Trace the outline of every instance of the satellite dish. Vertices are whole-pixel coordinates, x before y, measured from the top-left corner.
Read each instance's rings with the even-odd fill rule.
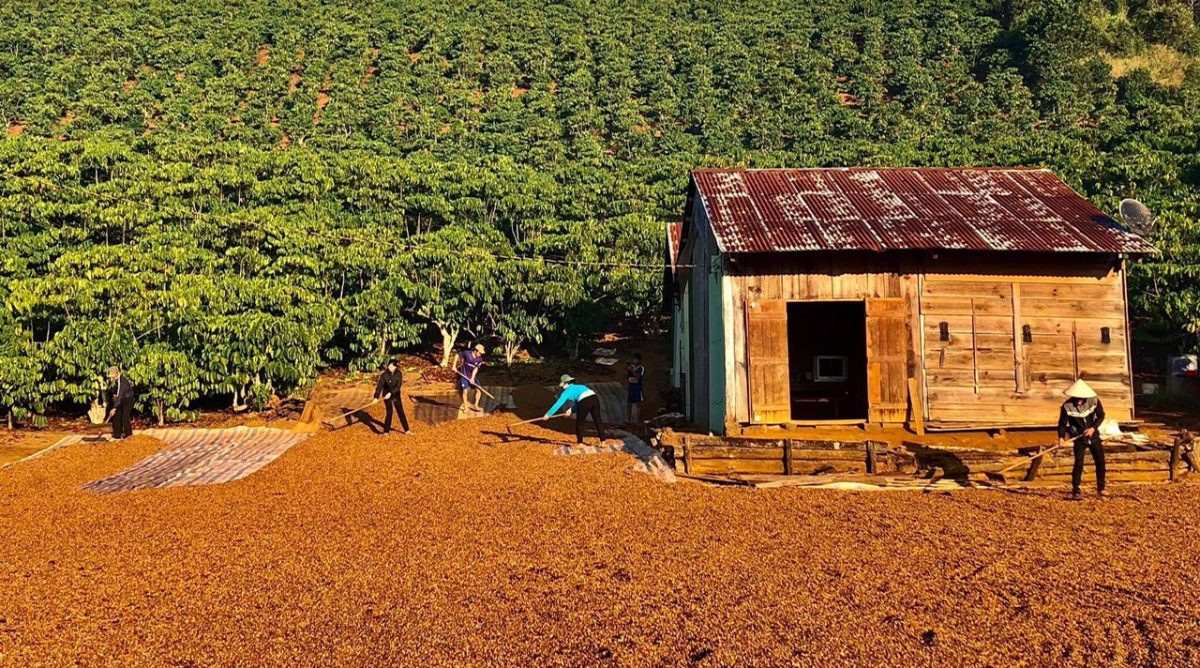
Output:
[[[1125,199],[1120,202],[1119,211],[1120,215],[1127,226],[1140,236],[1147,237],[1153,235],[1156,227],[1157,218],[1146,206],[1136,199]]]

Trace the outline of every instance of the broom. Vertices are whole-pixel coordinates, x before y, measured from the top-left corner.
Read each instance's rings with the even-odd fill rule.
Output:
[[[506,430],[511,436],[512,432],[512,427],[520,425],[533,423],[560,417],[564,417],[570,415],[567,413],[558,414],[547,416],[543,416],[531,419],[516,422],[506,425]]]
[[[343,420],[354,414],[364,410],[380,402],[382,399],[373,399],[370,402],[359,407],[346,412],[334,418],[327,418],[322,420],[322,423],[334,429],[339,428],[331,422],[338,420]]]
[[[1059,443],[1045,450],[1040,451],[1034,455],[1021,460],[996,472],[984,472],[987,478],[994,481],[1003,483],[1007,481],[1004,474],[1031,462],[1039,458],[1075,442],[1084,436],[1082,434],[1071,439]]]

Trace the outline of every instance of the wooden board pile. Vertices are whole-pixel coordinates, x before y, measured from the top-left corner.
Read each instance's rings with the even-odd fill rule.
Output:
[[[897,447],[873,440],[853,441],[721,437],[675,432],[667,429],[654,433],[654,441],[662,446],[678,472],[694,476],[797,475],[877,473],[909,473],[921,478],[982,479],[989,474],[997,474],[1037,452],[1037,448],[1022,448],[1017,453],[978,449],[932,446],[908,440]],[[1105,442],[1108,479],[1115,482],[1167,481],[1169,477],[1170,445],[1153,443],[1137,435],[1125,435]],[[1040,464],[1032,465],[1027,462],[1005,474],[1008,480],[1069,481],[1073,462],[1071,448],[1063,448],[1044,457]],[[1085,480],[1095,479],[1090,455],[1085,463]],[[1184,474],[1185,468],[1181,463],[1176,470],[1178,475]]]
[[[689,434],[681,434],[676,437],[659,435],[659,442],[671,447],[677,470],[690,474],[725,474],[732,473],[810,475],[824,473],[871,473],[900,471],[911,458],[904,452],[890,448],[885,443],[867,440],[858,442],[794,439],[727,438]]]

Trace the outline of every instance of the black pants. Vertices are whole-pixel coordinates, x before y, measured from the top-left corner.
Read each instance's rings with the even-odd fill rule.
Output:
[[[577,443],[583,444],[583,425],[589,413],[591,417],[601,443],[605,440],[605,434],[602,421],[599,401],[597,395],[591,395],[580,400],[575,406],[576,428]]]
[[[1090,451],[1095,467],[1097,486],[1098,491],[1103,491],[1105,487],[1106,468],[1101,438],[1097,434],[1089,438],[1085,437],[1078,440],[1073,444],[1074,460],[1072,475],[1072,485],[1073,491],[1078,492],[1080,488],[1084,466],[1085,452]]]
[[[393,411],[394,409],[398,417],[399,423],[405,432],[410,430],[409,424],[402,401],[401,397],[397,395],[393,395],[390,399],[384,401],[386,412],[383,430],[386,433],[392,431],[392,422]]]
[[[112,437],[116,439],[120,439],[128,437],[132,435],[131,417],[133,408],[133,403],[132,399],[125,399],[116,405],[113,417],[111,422],[112,430]]]

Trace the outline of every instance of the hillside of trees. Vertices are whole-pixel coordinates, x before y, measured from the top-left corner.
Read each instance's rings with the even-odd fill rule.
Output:
[[[396,351],[434,342],[481,340],[510,358],[531,344],[562,351],[617,322],[653,327],[660,310],[664,223],[681,217],[689,169],[706,166],[1039,165],[1051,168],[1111,213],[1122,197],[1139,197],[1160,215],[1159,257],[1135,265],[1131,287],[1141,340],[1175,349],[1195,349],[1200,301],[1200,7],[1189,0],[710,0],[542,1],[222,0],[162,1],[41,0],[0,5],[0,384],[0,410],[19,420],[55,405],[85,404],[97,396],[108,364],[119,362],[142,387],[143,406],[175,420],[200,398],[257,404],[302,386],[325,367],[373,368]]]

